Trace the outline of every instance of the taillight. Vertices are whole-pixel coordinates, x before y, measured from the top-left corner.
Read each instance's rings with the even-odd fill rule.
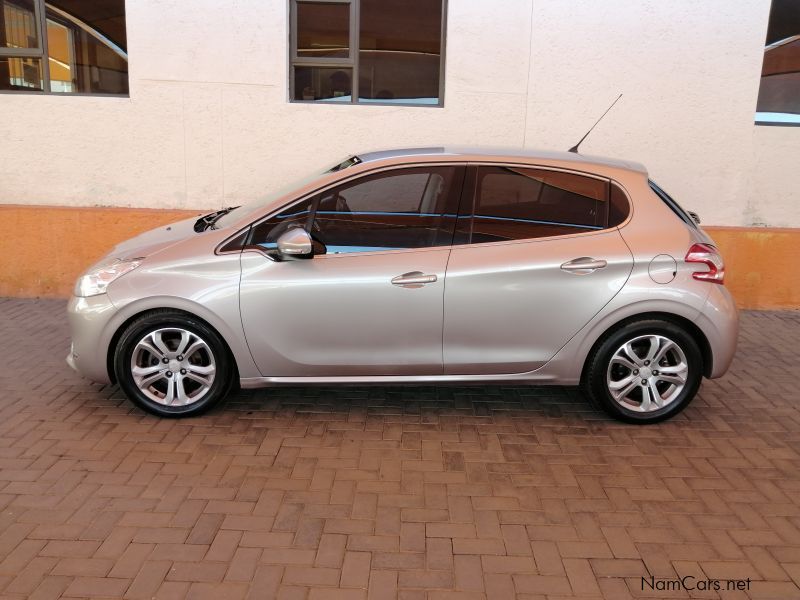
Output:
[[[698,243],[691,246],[686,255],[685,262],[690,263],[701,263],[708,267],[708,271],[696,271],[692,273],[693,278],[703,281],[707,281],[720,284],[724,284],[724,263],[722,257],[714,246],[708,244]]]

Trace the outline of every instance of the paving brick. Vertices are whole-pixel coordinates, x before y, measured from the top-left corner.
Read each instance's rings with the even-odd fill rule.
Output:
[[[68,347],[62,300],[0,300],[0,337],[4,342],[0,374],[0,589],[7,598],[228,598],[397,598],[404,600],[600,597],[618,600],[642,596],[640,576],[752,577],[751,597],[800,597],[800,486],[795,341],[800,335],[800,312],[743,313],[739,351],[729,374],[721,380],[704,381],[697,399],[678,418],[650,428],[619,424],[591,409],[574,389],[521,386],[301,387],[241,392],[201,418],[180,421],[154,419],[128,404],[117,386],[92,385],[71,372],[56,349]]]
[[[343,587],[367,588],[369,583],[371,556],[370,552],[346,552],[341,571],[340,585]]]

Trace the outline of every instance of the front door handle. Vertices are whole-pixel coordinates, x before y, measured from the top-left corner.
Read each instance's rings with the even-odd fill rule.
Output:
[[[395,277],[391,279],[391,283],[398,286],[419,287],[426,284],[436,282],[437,278],[437,274],[424,274],[419,271],[412,271]]]
[[[596,259],[589,257],[580,257],[561,264],[561,269],[574,274],[588,274],[594,272],[595,270],[605,268],[607,265],[607,261],[600,259]]]

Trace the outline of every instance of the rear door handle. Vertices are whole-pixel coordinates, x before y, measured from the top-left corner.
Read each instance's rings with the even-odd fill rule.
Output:
[[[436,274],[425,274],[419,271],[412,271],[395,277],[391,279],[391,284],[399,286],[408,286],[419,287],[426,284],[436,282],[438,278]]]
[[[564,263],[561,265],[561,269],[576,274],[587,274],[599,269],[605,268],[607,265],[607,261],[600,259],[596,259],[589,257],[579,257]]]

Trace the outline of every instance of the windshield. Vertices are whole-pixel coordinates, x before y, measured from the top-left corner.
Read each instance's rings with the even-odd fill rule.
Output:
[[[293,181],[287,184],[259,199],[249,203],[244,204],[232,210],[215,221],[214,227],[218,229],[223,228],[273,203],[277,200],[286,195],[307,185],[320,177],[320,173],[315,173]],[[345,160],[337,162],[333,167],[327,168],[322,172],[325,174],[340,171],[349,167],[360,163],[362,161],[356,156],[351,156]]]

